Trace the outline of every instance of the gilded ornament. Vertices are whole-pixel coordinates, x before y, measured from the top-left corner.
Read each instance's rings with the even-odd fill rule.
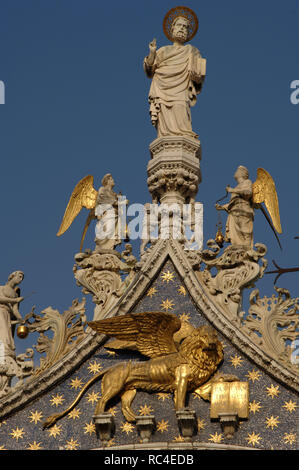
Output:
[[[284,406],[283,404],[283,408],[284,408],[291,413],[296,410],[297,406],[296,402],[292,401],[293,400],[289,400],[289,402],[285,402]]]
[[[43,448],[42,446],[41,448],[41,443],[39,442],[38,444],[35,440],[33,443],[29,444],[29,447],[28,445],[27,450],[42,450]]]
[[[285,443],[292,444],[296,442],[297,440],[296,433],[285,433],[283,438]]]
[[[96,432],[96,428],[94,423],[91,421],[90,423],[86,423],[85,427],[84,428],[84,434],[88,434],[90,435]]]
[[[28,336],[29,332],[29,329],[27,325],[19,325],[17,328],[17,336],[22,339],[24,339]]]
[[[161,277],[163,281],[164,282],[170,283],[169,282],[174,280],[174,273],[169,271],[169,269],[167,272],[163,272]]]
[[[275,417],[273,415],[270,417],[266,417],[266,426],[267,428],[271,427],[272,431],[275,427],[277,427],[280,422],[278,417],[279,416]]]
[[[19,428],[17,426],[15,430],[14,428],[10,434],[12,437],[12,438],[17,440],[18,441],[19,439],[23,439],[24,437],[25,432],[23,428]]]
[[[267,393],[267,395],[271,397],[273,400],[273,398],[278,396],[280,392],[279,390],[279,386],[274,386],[272,383],[270,387],[266,387]]]
[[[249,444],[250,444],[254,446],[257,444],[259,444],[259,442],[261,439],[260,435],[256,433],[254,431],[250,434],[251,433],[248,433],[248,437],[246,438]]]
[[[56,438],[56,436],[59,436],[62,430],[60,425],[55,424],[54,426],[49,429],[48,428],[49,436]]]
[[[79,448],[79,444],[76,439],[75,441],[72,437],[70,440],[66,442],[66,443],[65,449],[68,450],[77,450],[78,446]]]
[[[170,301],[167,297],[167,299],[162,301],[161,306],[162,309],[166,311],[171,310],[172,310],[175,304],[174,303],[171,299]]]
[[[43,416],[42,412],[36,411],[35,412],[31,412],[31,416],[30,414],[29,418],[32,423],[33,421],[35,425],[36,424],[40,421],[41,421],[41,420]]]
[[[256,402],[254,399],[253,401],[249,403],[249,411],[255,414],[257,412],[259,412],[261,407],[260,402]]]
[[[157,422],[157,431],[162,433],[168,430],[169,424],[169,422],[164,420],[163,418],[161,421]]]
[[[210,438],[208,440],[213,442],[214,443],[220,443],[223,439],[223,435],[216,432],[215,434],[210,434]]]

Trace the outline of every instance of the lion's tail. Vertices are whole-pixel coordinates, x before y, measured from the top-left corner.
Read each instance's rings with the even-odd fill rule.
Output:
[[[77,404],[80,400],[83,395],[89,387],[104,375],[109,369],[110,368],[107,368],[100,372],[89,380],[78,394],[74,401],[72,402],[68,408],[61,412],[56,414],[51,415],[47,418],[43,424],[43,429],[49,428],[54,425],[57,421],[69,413]]]

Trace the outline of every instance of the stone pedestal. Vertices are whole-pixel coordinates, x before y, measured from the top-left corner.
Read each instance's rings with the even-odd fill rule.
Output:
[[[142,444],[143,443],[148,443],[153,432],[155,427],[155,418],[152,414],[147,416],[137,416],[136,420],[136,424],[138,432],[140,436]]]
[[[186,441],[191,441],[192,437],[196,432],[197,427],[196,414],[194,410],[191,410],[186,408],[186,409],[178,411],[176,413],[179,429],[182,436]]]
[[[237,429],[239,420],[238,421],[238,416],[237,414],[227,413],[221,413],[223,414],[219,414],[219,418],[222,430],[223,430],[225,437],[231,439],[234,435],[234,434]]]
[[[113,436],[115,429],[114,419],[112,414],[108,413],[104,413],[93,416],[93,420],[95,424],[97,437],[101,440],[103,445],[106,445],[108,442]]]
[[[151,160],[149,162],[147,167],[148,177],[148,187],[154,202],[169,204],[177,203],[181,204],[188,203],[194,199],[198,190],[198,186],[201,181],[200,163],[201,157],[201,147],[199,141],[190,137],[178,136],[170,136],[156,139],[150,145]]]

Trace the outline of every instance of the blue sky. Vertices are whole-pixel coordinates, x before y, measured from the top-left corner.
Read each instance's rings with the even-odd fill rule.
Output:
[[[150,83],[142,68],[142,61],[148,50],[148,43],[156,36],[158,47],[169,43],[163,34],[162,23],[165,13],[177,4],[169,1],[151,1],[103,2],[92,0],[2,0],[0,8],[0,79],[5,83],[6,103],[0,106],[1,206],[1,249],[0,279],[3,284],[12,270],[21,269],[26,273],[21,295],[36,291],[35,295],[21,303],[22,314],[26,314],[34,303],[38,312],[50,305],[62,312],[70,306],[73,299],[83,296],[72,275],[73,257],[79,250],[81,233],[87,213],[82,212],[65,235],[57,239],[56,234],[69,197],[76,183],[87,174],[93,174],[97,188],[104,173],[111,172],[116,182],[116,189],[126,195],[130,202],[150,202],[146,181],[146,168],[149,157],[149,144],[156,136],[149,120],[147,98]],[[261,213],[256,213],[254,241],[267,244],[270,268],[272,259],[284,267],[299,266],[299,237],[298,202],[299,146],[298,137],[299,107],[290,103],[291,81],[299,79],[298,43],[299,5],[296,0],[280,1],[204,0],[200,2],[191,0],[185,3],[198,14],[199,30],[192,42],[207,60],[207,77],[196,107],[192,109],[193,129],[199,133],[202,146],[202,180],[197,198],[204,206],[204,240],[215,236],[217,217],[214,202],[225,194],[225,185],[234,185],[233,174],[239,164],[247,165],[253,182],[259,166],[268,170],[275,180],[279,199],[283,231],[281,252]],[[283,275],[277,285],[290,289],[292,296],[298,296],[299,273]],[[266,275],[258,284],[262,295],[272,295],[274,276]],[[93,246],[94,230],[92,226],[86,239],[85,247]]]

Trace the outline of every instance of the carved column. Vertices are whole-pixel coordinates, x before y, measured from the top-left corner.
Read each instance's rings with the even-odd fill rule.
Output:
[[[148,187],[154,202],[159,202],[168,204],[177,203],[182,204],[194,199],[198,190],[198,186],[201,181],[200,163],[201,155],[201,147],[199,141],[190,137],[180,136],[170,136],[155,139],[150,145],[151,159],[147,166],[148,178]]]
[[[141,255],[149,240],[156,240],[147,232],[158,233],[158,238],[175,238],[184,243],[186,250],[202,250],[203,238],[203,224],[202,219],[203,207],[201,203],[195,201],[196,196],[201,179],[200,163],[201,157],[201,146],[199,140],[184,136],[167,136],[155,139],[150,145],[151,159],[148,164],[147,169],[148,177],[147,181],[149,190],[151,194],[153,203],[151,209],[152,210],[150,220],[146,222],[145,230],[147,234],[141,248]],[[155,225],[153,214],[159,214]],[[149,208],[146,212],[148,217]]]

